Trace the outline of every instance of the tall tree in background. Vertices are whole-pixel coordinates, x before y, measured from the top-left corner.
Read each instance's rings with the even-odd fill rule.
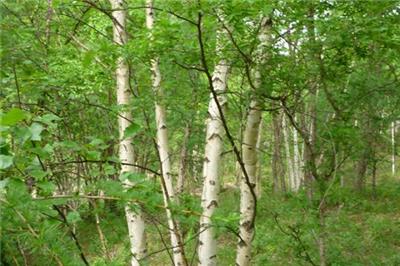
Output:
[[[187,265],[181,233],[177,223],[173,217],[170,209],[172,204],[177,202],[175,195],[171,170],[169,151],[167,128],[165,107],[162,102],[163,100],[163,92],[161,86],[161,73],[159,67],[159,57],[151,58],[152,84],[156,99],[155,108],[155,112],[157,136],[157,146],[161,168],[161,183],[164,199],[164,204],[166,209],[169,229],[170,230],[171,242],[172,247],[174,264],[178,266],[183,266]],[[154,18],[153,0],[147,0],[146,3],[147,6],[146,11],[146,26],[151,31],[153,30]],[[150,36],[151,42],[153,38],[150,32]]]
[[[257,198],[256,194],[257,166],[258,158],[257,143],[259,135],[263,103],[258,90],[263,89],[268,90],[268,88],[262,88],[264,76],[261,73],[263,67],[265,67],[266,59],[266,50],[270,44],[271,19],[267,17],[262,17],[260,24],[260,31],[258,37],[260,43],[257,49],[255,61],[257,64],[257,68],[255,72],[255,78],[254,87],[255,91],[252,92],[251,100],[249,106],[244,133],[242,148],[243,154],[243,161],[247,174],[243,173],[240,184],[240,193],[241,197],[240,204],[240,220],[239,233],[240,237],[237,248],[236,265],[245,266],[250,265],[251,255],[251,244],[254,234],[255,220],[256,204]]]
[[[134,148],[132,144],[132,136],[126,136],[125,133],[128,127],[132,125],[133,116],[129,107],[131,103],[132,94],[129,85],[129,67],[126,59],[121,56],[117,58],[115,75],[117,84],[117,102],[121,109],[118,116],[119,134],[119,158],[121,162],[121,175],[129,176],[129,174],[136,173],[138,169],[134,168],[135,158]],[[129,204],[125,208],[125,212],[127,221],[131,248],[131,265],[135,266],[139,265],[139,261],[145,256],[146,252],[145,222],[138,208],[133,209]],[[127,42],[126,23],[126,11],[122,0],[110,0],[113,11],[112,11],[114,42],[121,47]],[[126,189],[128,189],[135,185],[127,178],[123,181]]]

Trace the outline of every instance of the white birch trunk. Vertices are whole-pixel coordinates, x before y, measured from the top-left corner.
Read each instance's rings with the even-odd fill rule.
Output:
[[[287,168],[289,180],[288,185],[289,183],[289,190],[291,191],[295,191],[296,189],[296,183],[294,173],[294,168],[292,159],[291,154],[289,140],[288,126],[285,115],[282,115],[282,121],[283,133],[285,149],[285,154],[286,158]]]
[[[146,254],[146,249],[145,224],[141,213],[133,211],[131,207],[127,204],[125,211],[128,227],[129,236],[131,248],[131,265],[136,266],[140,265],[139,262]],[[130,111],[120,111],[118,119],[119,129],[119,157],[121,162],[125,164],[121,165],[121,173],[132,172],[138,171],[132,166],[127,164],[134,164],[134,151],[132,143],[132,138],[124,138],[125,129],[131,124],[132,119],[132,115]],[[124,106],[128,105],[131,98],[131,93],[129,89],[129,68],[127,63],[121,56],[117,60],[116,72],[117,92],[117,101],[118,105]],[[109,0],[114,11],[112,11],[113,22],[114,42],[121,46],[125,44],[127,38],[125,30],[126,16],[126,12],[123,8],[123,0]],[[127,180],[123,182],[126,189],[135,185],[133,184]]]
[[[166,208],[168,223],[171,241],[174,265],[179,266],[187,266],[181,234],[177,222],[173,219],[169,204],[176,201],[171,171],[171,167],[169,153],[169,148],[166,121],[166,115],[165,108],[159,100],[163,95],[161,86],[161,73],[159,67],[159,58],[155,58],[151,60],[152,81],[152,85],[156,98],[155,111],[157,134],[157,143],[159,158],[161,164],[162,184],[162,188],[164,200],[164,205]],[[147,6],[146,11],[146,25],[150,32],[153,28],[154,20],[154,12],[152,0],[147,0],[146,3]]]
[[[241,194],[240,209],[240,221],[239,234],[241,238],[238,243],[237,250],[236,265],[242,266],[246,265],[250,265],[251,253],[251,244],[254,234],[254,225],[252,224],[255,208],[254,210],[255,205],[254,198],[246,181],[244,176],[242,176],[240,187]],[[253,99],[250,104],[250,109],[247,118],[247,122],[245,130],[242,148],[243,154],[243,161],[250,183],[256,191],[256,184],[257,162],[258,160],[256,147],[259,130],[259,126],[261,119],[261,106],[258,100]]]
[[[295,186],[294,190],[296,191],[300,188],[302,177],[301,160],[299,148],[299,142],[298,133],[296,129],[293,129],[293,149],[294,157],[293,155],[294,161],[294,170]],[[295,120],[296,122],[296,117]]]
[[[253,190],[257,191],[256,183],[257,165],[258,160],[257,155],[257,149],[256,149],[261,120],[262,108],[262,103],[257,95],[255,91],[250,104],[243,139],[242,149],[243,155],[243,161],[249,181],[242,175],[240,186],[240,193],[241,197],[240,202],[240,221],[239,232],[240,238],[238,242],[237,248],[236,265],[241,266],[245,266],[250,265],[251,257],[251,244],[254,234],[254,225],[253,220],[255,209],[255,200],[248,185],[251,185]],[[258,56],[257,61],[259,67],[265,63],[265,48],[269,42],[269,30],[270,26],[268,18],[263,17],[261,21],[261,29],[258,37],[260,41],[258,49]],[[259,68],[255,73],[255,89],[260,89],[262,82],[262,78],[260,70]]]
[[[217,265],[216,255],[217,247],[216,238],[211,218],[219,203],[220,182],[219,179],[219,169],[223,144],[222,138],[224,133],[224,129],[221,120],[221,115],[212,94],[210,94],[210,100],[208,110],[208,114],[206,134],[205,156],[203,168],[203,188],[201,200],[202,213],[200,220],[199,247],[198,246],[199,265],[208,266]],[[223,108],[227,100],[225,95],[227,84],[227,76],[229,67],[226,61],[221,59],[215,67],[212,79],[214,89],[218,96],[218,101]],[[217,54],[220,51],[222,43],[221,39],[222,31],[217,31]]]

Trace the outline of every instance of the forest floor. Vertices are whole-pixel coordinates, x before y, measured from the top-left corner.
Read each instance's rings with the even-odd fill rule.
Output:
[[[400,182],[392,180],[377,186],[375,193],[370,188],[358,195],[351,190],[342,189],[332,192],[328,198],[328,208],[325,221],[325,234],[326,256],[330,265],[400,265]],[[321,231],[316,210],[309,207],[304,193],[280,195],[273,195],[269,189],[263,195],[258,204],[258,211],[256,233],[253,252],[254,256],[253,265],[269,265],[273,266],[286,265],[311,265],[307,255],[313,263],[319,264],[318,245],[318,237]],[[123,209],[117,206],[112,212],[103,211],[99,213],[101,220],[101,227],[106,238],[108,252],[113,261],[107,263],[99,245],[99,239],[92,239],[88,236],[98,236],[96,227],[93,218],[85,218],[77,224],[78,237],[83,244],[83,248],[93,265],[128,265],[129,257],[129,245]],[[219,265],[234,265],[235,255],[236,236],[233,232],[236,227],[239,195],[234,189],[226,189],[221,194],[221,205],[215,217],[225,217],[218,220],[217,230],[219,245]],[[147,236],[151,244],[148,248],[149,254],[148,265],[171,265],[170,259],[162,242],[169,243],[169,236],[165,227],[165,214],[161,212],[151,218],[153,226],[147,226]],[[196,217],[192,217],[188,225],[182,225],[187,243],[186,253],[190,265],[196,265],[197,261],[194,253],[196,244]],[[155,218],[162,222],[156,226]]]

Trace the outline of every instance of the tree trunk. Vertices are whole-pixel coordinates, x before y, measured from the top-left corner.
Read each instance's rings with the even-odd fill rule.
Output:
[[[296,129],[294,129],[293,132],[293,147],[294,153],[293,151],[294,172],[295,186],[294,190],[296,191],[300,188],[302,180],[302,167],[301,163],[302,159],[300,156],[299,143],[298,133]],[[295,120],[296,122],[296,118],[295,116]]]
[[[182,241],[182,236],[178,224],[173,217],[170,208],[170,204],[176,202],[175,194],[171,172],[171,167],[169,153],[168,136],[167,132],[165,107],[160,103],[162,102],[158,100],[163,97],[161,86],[161,74],[159,68],[159,58],[155,58],[151,60],[152,81],[152,85],[156,98],[155,111],[157,134],[157,145],[161,167],[162,181],[162,187],[164,199],[164,204],[166,209],[169,229],[171,240],[172,249],[174,264],[177,266],[184,266],[188,264],[184,252],[184,247]],[[149,30],[153,30],[154,18],[153,0],[147,0],[146,17],[146,25]]]
[[[306,26],[309,40],[312,45],[308,55],[310,62],[313,62],[310,68],[312,78],[310,80],[309,90],[310,94],[308,110],[309,124],[304,124],[305,128],[308,133],[308,139],[309,145],[305,146],[304,157],[305,162],[304,181],[308,199],[311,200],[313,196],[313,184],[315,177],[312,172],[311,168],[315,167],[316,162],[315,159],[315,149],[317,133],[317,102],[319,91],[320,76],[321,72],[320,67],[316,64],[320,62],[320,53],[319,48],[316,42],[316,35],[314,21],[315,12],[313,2],[310,2],[308,13],[308,22]]]
[[[360,193],[363,189],[365,184],[365,175],[368,167],[369,155],[369,149],[367,148],[366,147],[361,157],[357,163],[356,170],[357,168],[357,177],[355,185],[357,191],[358,190]]]
[[[220,189],[219,172],[223,142],[222,138],[224,134],[224,129],[221,120],[221,116],[216,102],[211,94],[209,103],[206,135],[205,156],[203,170],[203,175],[204,179],[202,197],[201,196],[202,215],[200,219],[200,228],[198,253],[199,259],[199,265],[217,265],[216,254],[217,249],[215,232],[212,223],[211,218],[215,210],[219,204],[219,195]],[[223,108],[227,100],[225,95],[227,84],[227,76],[229,67],[226,61],[223,59],[218,62],[215,68],[212,79],[214,88],[218,96],[218,101]],[[221,49],[222,41],[222,31],[217,31],[217,52]]]
[[[255,212],[255,203],[248,184],[246,181],[243,175],[240,185],[241,196],[240,207],[240,222],[239,233],[240,237],[237,249],[236,265],[244,266],[245,265],[250,265],[251,255],[251,244],[254,234],[254,225],[252,220]],[[253,187],[253,189],[256,189],[257,162],[258,160],[256,147],[260,125],[262,109],[259,100],[252,100],[250,104],[250,109],[247,118],[247,123],[245,128],[242,148],[243,152],[243,160],[250,183]]]
[[[321,266],[326,266],[327,264],[326,251],[326,226],[325,222],[326,210],[326,206],[325,199],[322,199],[322,201],[319,206],[319,224],[320,230],[318,238],[318,246],[320,263],[318,264]]]
[[[281,150],[281,141],[282,137],[281,128],[281,114],[277,113],[272,113],[273,139],[273,144],[272,165],[273,185],[273,189],[274,193],[285,191],[285,183],[282,181],[284,174],[282,163]]]
[[[372,190],[373,198],[375,199],[377,195],[376,187],[377,185],[376,179],[377,175],[377,159],[375,154],[375,152],[373,156],[372,169]]]
[[[131,262],[131,266],[138,266],[140,260],[146,255],[146,239],[144,230],[145,226],[144,220],[140,212],[132,210],[131,206],[127,205],[125,209],[132,255]],[[134,164],[134,151],[131,137],[124,138],[124,133],[126,128],[131,125],[132,115],[130,111],[123,111],[125,110],[119,112],[118,120],[119,128],[119,157],[121,162],[126,164],[121,165],[121,174],[129,172],[131,173],[138,171],[134,167],[127,164]],[[122,56],[117,59],[116,75],[117,91],[117,102],[121,107],[125,107],[129,104],[131,97],[131,93],[129,87],[129,70],[127,62]],[[121,46],[125,44],[127,38],[125,29],[126,17],[126,12],[123,8],[123,0],[110,0],[113,9],[112,13],[113,21],[114,42]],[[123,186],[127,189],[135,185],[126,179]]]
[[[236,265],[241,266],[245,266],[250,265],[251,259],[251,247],[254,234],[254,220],[256,209],[256,199],[253,194],[252,190],[257,191],[256,183],[257,165],[258,160],[257,155],[258,152],[256,148],[259,135],[262,111],[262,104],[257,90],[261,89],[263,82],[261,69],[264,65],[266,61],[266,56],[265,49],[269,42],[270,37],[269,34],[271,23],[268,17],[261,18],[261,25],[260,32],[258,36],[260,43],[257,49],[257,58],[258,67],[255,73],[255,86],[247,115],[246,124],[243,136],[242,150],[243,156],[243,163],[247,174],[248,180],[243,173],[240,185],[240,216],[239,237],[237,248]]]
[[[288,127],[286,119],[286,117],[283,113],[282,118],[282,125],[284,142],[285,148],[285,152],[287,168],[288,176],[289,180],[288,185],[289,183],[289,190],[291,191],[295,191],[296,189],[296,182],[294,174],[294,168],[291,155],[288,131]]]
[[[181,194],[183,191],[184,193],[187,170],[188,156],[188,149],[189,141],[191,133],[191,121],[186,122],[185,130],[182,145],[180,153],[180,159],[178,176],[177,187],[177,194]]]

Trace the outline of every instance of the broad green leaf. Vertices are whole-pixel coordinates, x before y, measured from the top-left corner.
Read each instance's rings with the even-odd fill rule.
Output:
[[[109,156],[108,158],[107,156],[107,161],[118,163],[120,163],[120,159],[118,157],[114,156]]]
[[[29,128],[29,129],[31,133],[31,140],[35,141],[39,141],[41,140],[41,136],[40,135],[43,130],[44,129],[42,125],[38,123],[33,123]]]
[[[31,170],[30,175],[33,177],[38,181],[42,180],[43,178],[47,176],[48,173],[47,172],[40,169],[36,169],[32,171]]]
[[[92,160],[99,160],[101,156],[101,153],[98,151],[87,151],[86,153],[87,159]]]
[[[104,141],[102,139],[96,138],[92,140],[89,144],[89,145],[94,146],[104,145]]]
[[[49,125],[49,126],[54,124],[54,121],[58,121],[62,119],[61,118],[51,113],[50,114],[46,114],[42,116],[37,118],[37,119],[34,120],[40,122],[41,122],[45,124]]]
[[[131,123],[131,125],[130,125],[125,129],[124,134],[124,138],[127,138],[132,137],[138,133],[140,129],[140,126],[139,125],[135,123]]]
[[[38,182],[37,185],[41,190],[42,194],[46,195],[44,196],[48,196],[50,195],[55,191],[56,187],[57,186],[53,183],[48,181],[40,181],[42,182]]]
[[[89,144],[91,146],[97,149],[99,149],[103,150],[107,148],[108,146],[103,140],[98,138],[94,138]]]
[[[23,144],[25,142],[30,138],[32,134],[29,128],[25,126],[19,126],[14,129],[14,135],[19,143]]]
[[[145,178],[143,174],[139,173],[128,172],[124,172],[119,176],[119,180],[122,182],[127,181],[131,181],[129,182],[136,183],[141,182],[146,179]]]
[[[6,187],[9,181],[9,178],[7,178],[3,180],[0,180],[0,191]]]
[[[24,111],[18,108],[11,108],[6,114],[2,116],[0,120],[2,125],[11,126],[12,126],[23,120],[23,119],[27,117],[27,113]]]
[[[9,167],[13,164],[13,156],[4,155],[0,155],[0,169],[5,169]]]
[[[53,146],[49,144],[47,144],[43,147],[39,146],[31,148],[30,151],[35,154],[36,154],[42,158],[40,159],[46,159],[50,158],[51,155],[54,151]]]
[[[104,166],[104,173],[108,175],[112,175],[116,173],[117,171],[113,165],[110,165],[108,164]]]

